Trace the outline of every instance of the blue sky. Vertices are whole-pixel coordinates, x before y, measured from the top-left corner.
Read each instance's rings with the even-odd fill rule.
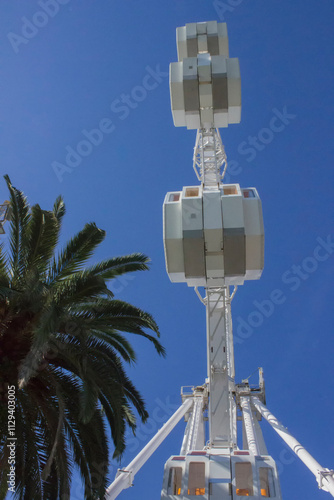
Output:
[[[146,400],[152,418],[146,427],[139,425],[137,438],[129,437],[129,446],[121,465],[126,466],[180,402],[180,386],[203,384],[206,372],[205,311],[192,290],[185,285],[171,284],[165,271],[162,237],[162,204],[166,192],[198,183],[191,167],[195,132],[172,126],[167,73],[169,63],[176,60],[175,28],[186,23],[213,20],[227,22],[231,57],[239,57],[242,77],[242,123],[220,130],[230,164],[229,181],[257,188],[262,200],[266,235],[265,268],[261,280],[240,286],[233,305],[237,382],[248,376],[260,366],[264,368],[268,406],[324,467],[334,468],[334,442],[332,423],[334,378],[333,307],[334,250],[333,205],[333,41],[334,3],[329,0],[270,0],[226,0],[218,2],[198,0],[157,1],[63,0],[43,9],[41,0],[1,2],[0,97],[0,134],[1,174],[9,173],[13,184],[24,190],[30,201],[50,209],[58,193],[64,196],[68,212],[64,224],[63,241],[91,220],[108,233],[95,259],[141,251],[152,258],[151,270],[114,284],[115,297],[133,303],[153,313],[160,327],[168,358],[160,359],[144,339],[133,339],[139,362],[128,371]],[[287,500],[318,500],[330,495],[318,491],[315,479],[264,422],[263,428],[270,454],[278,461],[283,497]],[[135,487],[124,491],[119,498],[129,500],[160,498],[164,462],[179,451],[184,427],[181,423],[135,478]],[[73,500],[82,498],[77,476],[73,485]],[[280,304],[272,304],[273,291],[280,290]],[[0,184],[0,198],[8,198],[3,180]],[[91,146],[81,142],[90,136]]]

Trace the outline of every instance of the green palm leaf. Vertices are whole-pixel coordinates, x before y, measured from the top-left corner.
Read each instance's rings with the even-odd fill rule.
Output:
[[[50,276],[50,281],[58,280],[58,281],[76,272],[81,269],[92,254],[97,246],[105,239],[105,231],[100,230],[94,223],[89,223],[73,238],[69,242],[59,256],[57,260],[55,258]]]

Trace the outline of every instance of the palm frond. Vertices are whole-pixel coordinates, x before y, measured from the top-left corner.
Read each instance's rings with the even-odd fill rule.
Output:
[[[41,475],[42,480],[46,480],[50,474],[52,465],[55,458],[57,452],[57,448],[58,448],[60,444],[61,436],[63,430],[63,426],[65,409],[65,404],[60,392],[59,387],[57,387],[57,392],[59,412],[58,422],[52,449]]]
[[[107,280],[113,279],[118,276],[128,273],[144,270],[148,270],[149,268],[147,264],[151,261],[148,257],[143,254],[139,253],[134,253],[126,256],[116,257],[106,260],[87,268],[84,272],[94,275],[98,275],[102,277]]]
[[[58,196],[56,200],[55,201],[53,208],[53,212],[58,221],[59,225],[61,224],[63,218],[66,213],[66,209],[65,204],[63,200],[62,196]]]
[[[26,269],[37,268],[40,274],[41,274],[45,271],[53,254],[58,241],[59,232],[60,226],[57,218],[53,212],[43,210],[36,204],[31,209],[31,215],[29,223],[26,229],[27,233],[25,244],[26,244],[26,260],[25,265]]]
[[[124,336],[110,328],[108,329],[104,328],[103,330],[90,329],[95,338],[101,340],[116,350],[126,362],[130,363],[136,361],[136,354],[130,343]]]
[[[10,229],[10,238],[9,238],[11,253],[11,266],[12,276],[16,276],[18,269],[19,256],[20,244],[20,224],[19,205],[16,192],[11,183],[9,176],[5,175],[4,177],[6,181],[10,194],[10,204],[12,212],[11,216]]]
[[[8,286],[10,279],[9,275],[8,262],[7,256],[4,250],[4,245],[2,242],[0,245],[0,285],[3,285]]]
[[[91,309],[82,310],[80,317],[91,318],[90,324],[91,328],[100,330],[109,329],[136,334],[145,337],[153,343],[155,348],[160,355],[165,356],[166,354],[165,349],[155,337],[145,332],[145,328],[149,329],[155,332],[158,337],[160,337],[159,328],[152,316],[148,313],[125,302],[117,300],[111,300],[99,298]],[[80,306],[75,310],[79,310]]]
[[[72,274],[65,279],[55,284],[52,289],[55,302],[62,305],[73,305],[87,300],[88,299],[98,297],[109,294],[109,291],[103,278],[99,276],[87,275],[86,273],[77,271],[75,274]]]
[[[24,194],[13,186],[8,175],[4,175],[10,194],[10,200],[12,212],[11,219],[11,233],[10,237],[11,257],[13,280],[18,279],[25,265],[26,243],[27,229],[30,219],[30,207]]]
[[[81,269],[86,262],[90,257],[95,249],[103,240],[105,236],[105,231],[99,229],[93,222],[85,225],[83,229],[74,237],[69,242],[59,256],[57,261],[55,260],[51,271],[50,278],[51,282],[55,280],[59,281]]]

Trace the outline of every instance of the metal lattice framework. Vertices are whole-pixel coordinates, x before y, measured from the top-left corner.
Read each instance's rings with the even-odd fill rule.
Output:
[[[193,166],[198,180],[208,187],[217,185],[222,182],[227,168],[227,160],[225,150],[218,129],[211,128],[209,129],[201,129],[197,130],[196,144],[195,144],[193,160]]]

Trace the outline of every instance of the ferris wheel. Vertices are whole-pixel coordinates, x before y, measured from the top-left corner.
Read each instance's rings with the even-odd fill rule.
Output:
[[[241,118],[241,84],[238,58],[230,58],[226,23],[209,22],[190,23],[176,30],[178,61],[170,64],[170,83],[171,103],[174,125],[198,130],[193,158],[193,166],[199,183],[166,194],[163,207],[164,244],[167,273],[172,282],[184,282],[194,289],[206,310],[207,377],[202,386],[181,388],[182,405],[130,464],[118,472],[115,480],[107,490],[105,499],[115,499],[122,490],[132,485],[134,476],[180,420],[184,417],[187,423],[179,452],[169,458],[165,464],[161,500],[181,500],[198,498],[205,500],[233,500],[249,497],[258,500],[266,497],[278,500],[282,498],[277,468],[274,460],[268,453],[259,422],[263,417],[315,476],[319,487],[334,496],[334,471],[322,467],[272,414],[267,407],[263,371],[259,368],[259,383],[254,388],[246,378],[241,384],[235,384],[234,353],[231,308],[231,303],[238,287],[248,280],[258,280],[261,276],[264,264],[264,231],[261,201],[256,188],[223,183],[228,162],[218,129],[239,123]],[[242,420],[243,430],[241,447],[237,435],[237,420]],[[199,292],[198,287],[204,287],[204,295]]]

